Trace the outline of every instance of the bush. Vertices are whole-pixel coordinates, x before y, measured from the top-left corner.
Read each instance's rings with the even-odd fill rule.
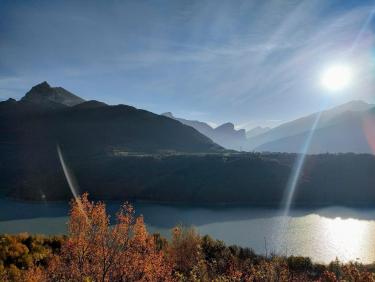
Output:
[[[142,216],[136,217],[132,205],[124,204],[117,214],[115,223],[112,227],[104,203],[89,201],[86,193],[81,197],[71,202],[68,236],[60,237],[31,236],[25,233],[17,235],[0,235],[0,281],[26,281],[30,282],[59,281],[367,281],[374,281],[374,265],[366,266],[356,263],[343,264],[337,259],[328,265],[313,264],[310,258],[295,256],[285,258],[277,256],[267,257],[256,255],[251,249],[234,246],[227,247],[223,242],[207,236],[200,237],[196,229],[179,226],[173,228],[170,242],[158,234],[148,234]]]

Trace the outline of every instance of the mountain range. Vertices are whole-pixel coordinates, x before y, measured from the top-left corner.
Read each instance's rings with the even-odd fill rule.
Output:
[[[171,112],[167,112],[162,114],[162,115],[178,121],[195,129],[201,133],[208,137],[216,143],[228,149],[241,150],[246,143],[246,133],[244,129],[236,130],[233,123],[228,122],[221,125],[215,128],[212,127],[206,123],[201,121],[191,120],[180,118],[175,117]]]
[[[87,101],[60,87],[52,87],[46,82],[34,86],[21,100],[9,99],[0,103],[0,194],[21,199],[50,201],[70,199],[72,195],[62,169],[57,151],[59,145],[70,172],[75,175],[80,185],[76,192],[88,191],[93,198],[118,200],[129,199],[179,202],[250,203],[254,205],[279,205],[283,199],[284,191],[296,159],[297,154],[273,153],[240,153],[225,149],[203,134],[221,133],[227,140],[244,140],[245,130],[235,130],[233,124],[225,124],[215,129],[199,122],[183,120],[156,114],[124,105],[111,106],[99,101]],[[325,154],[307,157],[298,186],[295,202],[302,205],[342,204],[357,205],[373,203],[375,197],[373,172],[375,160],[373,155],[342,154],[338,155]],[[359,151],[375,140],[373,117],[375,112],[372,106],[358,101],[324,112],[316,131],[317,137],[326,140],[330,137],[345,136],[342,142],[322,143],[326,148],[329,144],[333,149]],[[301,142],[306,139],[306,130],[316,116],[312,115],[245,140],[245,144],[255,139],[276,136],[273,143],[264,143],[257,146],[275,146],[273,150],[287,150],[293,140]],[[366,132],[367,142],[360,134]],[[347,133],[346,128],[358,129]],[[199,131],[192,126],[201,126]],[[352,139],[345,140],[350,133]]]
[[[305,144],[316,121],[316,125],[311,137],[310,144],[307,153],[313,154],[324,153],[343,153],[347,152],[360,153],[373,153],[374,151],[369,141],[369,136],[374,134],[375,124],[374,105],[369,104],[362,101],[352,101],[345,104],[318,113],[314,113],[304,117],[283,124],[255,137],[249,138],[246,148],[248,150],[276,152],[302,152]]]
[[[174,117],[171,112],[162,114],[194,128],[211,139],[218,144],[226,148],[235,150],[268,152],[308,153],[310,154],[329,153],[375,153],[375,148],[372,143],[375,137],[375,116],[374,112],[375,106],[362,101],[352,101],[333,108],[325,110],[320,113],[314,113],[280,125],[274,128],[262,127],[256,127],[246,132],[244,129],[236,130],[233,123],[226,123],[220,126],[213,128],[204,122]],[[310,140],[309,145],[306,152],[305,147],[307,140]],[[315,123],[317,123],[311,135],[310,133]]]
[[[242,129],[237,130],[232,122],[225,123],[215,128],[204,122],[176,117],[170,112],[159,115],[147,111],[124,105],[111,106],[95,100],[87,101],[61,87],[51,87],[46,81],[33,87],[18,101],[14,99],[9,99],[0,103],[0,131],[1,135],[0,142],[10,144],[16,140],[21,143],[25,135],[30,142],[37,136],[36,131],[45,136],[44,143],[73,142],[79,147],[83,141],[91,137],[91,147],[120,151],[137,152],[216,152],[228,149],[240,151],[281,152],[298,153],[304,151],[306,140],[311,138],[307,153],[311,154],[324,153],[343,153],[347,152],[360,153],[375,153],[373,141],[375,134],[375,106],[361,101],[353,101],[318,113],[314,113],[280,125],[273,128],[256,127],[246,132]],[[316,124],[313,134],[309,134],[315,122]]]
[[[144,156],[151,155],[219,153],[226,152],[223,148],[193,128],[172,119],[126,105],[111,106],[99,101],[87,101],[60,87],[52,87],[46,82],[34,86],[21,100],[9,99],[0,103],[0,195],[4,194],[19,198],[40,199],[42,194],[50,199],[58,199],[67,195],[68,191],[57,152],[59,145],[66,161],[74,166],[74,172],[81,176],[87,171],[87,167],[95,166],[94,172],[90,174],[90,181],[101,171],[106,174],[100,181],[107,181],[102,187],[110,187],[111,175],[116,174],[115,180],[125,172],[116,172],[116,165],[109,168],[97,167],[106,164],[108,160],[115,160],[123,156],[130,155]],[[139,189],[136,184],[131,189]]]
[[[34,144],[39,147],[55,147],[57,143],[70,149],[79,151],[91,149],[96,150],[122,150],[128,152],[156,152],[160,151],[183,152],[213,152],[222,150],[222,148],[194,129],[171,119],[147,111],[124,105],[111,106],[97,101],[86,101],[61,87],[51,87],[46,81],[35,86],[19,101],[11,99],[0,103],[0,144],[8,144],[27,145]]]
[[[124,105],[111,106],[95,100],[87,101],[61,87],[51,87],[46,81],[33,87],[18,101],[11,99],[0,103],[0,131],[1,135],[0,142],[12,144],[14,138],[21,140],[26,133],[30,141],[36,138],[37,134],[29,135],[34,132],[47,137],[42,142],[74,142],[78,144],[89,137],[92,141],[92,147],[103,148],[111,150],[131,152],[216,152],[226,149],[241,151],[282,152],[298,153],[303,151],[307,140],[311,137],[307,153],[313,154],[322,153],[342,153],[346,152],[361,153],[373,153],[374,149],[372,145],[375,128],[374,105],[359,101],[353,101],[318,113],[314,113],[280,125],[273,128],[256,127],[246,132],[242,129],[236,130],[233,123],[227,122],[215,128],[204,122],[176,117],[170,112],[159,115],[147,111]],[[313,134],[309,134],[315,122],[315,128]],[[7,133],[11,128],[12,134]]]

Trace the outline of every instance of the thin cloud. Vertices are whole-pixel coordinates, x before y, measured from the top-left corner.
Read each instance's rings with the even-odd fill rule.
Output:
[[[173,2],[162,7],[145,1],[126,1],[86,6],[84,2],[78,1],[65,4],[40,1],[38,5],[20,5],[13,2],[0,11],[2,22],[0,49],[0,89],[9,89],[7,93],[20,97],[33,83],[48,80],[67,87],[84,97],[114,102],[132,103],[136,106],[147,106],[150,111],[197,112],[207,113],[205,119],[221,123],[229,120],[239,124],[246,120],[266,120],[265,115],[272,119],[290,120],[300,114],[314,111],[319,107],[322,91],[317,83],[320,68],[334,60],[346,60],[358,69],[361,78],[351,91],[356,94],[346,95],[342,99],[367,99],[374,92],[373,73],[374,62],[370,58],[375,39],[372,28],[362,29],[373,7],[367,3],[345,7],[342,1],[298,1],[294,0],[276,1],[243,1],[229,2],[205,1]],[[356,46],[349,57],[348,52],[354,41]],[[346,102],[338,98],[337,103]],[[294,110],[289,107],[292,102]]]

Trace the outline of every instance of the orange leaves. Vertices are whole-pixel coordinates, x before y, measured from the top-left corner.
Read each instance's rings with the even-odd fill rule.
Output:
[[[172,238],[170,246],[168,250],[169,255],[174,264],[177,271],[185,274],[189,273],[202,257],[201,244],[201,238],[194,228],[186,229],[180,226],[176,226],[172,231]]]
[[[344,275],[343,275],[346,281],[351,281],[370,282],[374,282],[375,280],[374,274],[367,271],[360,271],[360,265],[351,263],[348,264],[343,266],[342,268]]]
[[[70,214],[68,239],[62,247],[61,257],[55,259],[50,269],[61,279],[80,281],[86,280],[93,281],[161,281],[168,280],[171,275],[172,271],[168,263],[164,262],[164,255],[160,250],[156,250],[153,236],[148,233],[142,217],[135,217],[134,210],[131,205],[125,203],[117,214],[116,223],[110,227],[110,219],[106,212],[105,204],[101,202],[94,203],[89,201],[86,193],[78,199],[73,201]]]
[[[24,234],[14,236],[8,235],[0,236],[0,281],[26,281],[30,282],[69,281],[105,282],[110,281],[145,281],[149,282],[176,281],[322,281],[330,282],[343,281],[361,281],[368,282],[375,281],[374,274],[369,272],[369,268],[359,264],[350,263],[343,265],[337,260],[328,266],[313,264],[310,259],[302,257],[268,257],[258,256],[250,249],[233,246],[227,247],[224,243],[207,236],[201,237],[194,228],[175,227],[172,231],[172,239],[168,241],[157,234],[149,235],[142,216],[136,216],[133,207],[126,203],[120,208],[112,226],[104,203],[90,201],[85,193],[79,198],[71,202],[68,236],[63,238],[49,238]]]

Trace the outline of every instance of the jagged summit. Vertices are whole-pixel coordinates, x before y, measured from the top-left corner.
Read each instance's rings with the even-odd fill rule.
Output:
[[[160,115],[168,117],[170,118],[174,118],[173,114],[171,113],[173,112],[166,112]]]
[[[41,83],[32,87],[30,91],[29,90],[21,100],[21,101],[25,101],[34,103],[39,104],[53,103],[62,104],[66,106],[74,106],[79,104],[85,101],[85,100],[77,96],[72,93],[61,87],[52,87],[45,81]]]
[[[198,131],[211,139],[216,143],[224,147],[229,149],[233,149],[237,150],[241,148],[244,143],[245,145],[246,139],[246,133],[244,129],[236,130],[234,124],[230,122],[225,123],[215,128],[212,127],[207,123],[195,120],[189,120],[175,117],[171,112],[166,112],[161,115],[169,118],[174,119],[197,130]]]
[[[48,83],[47,81],[43,81],[43,82],[32,87],[33,90],[33,88],[36,89],[51,88],[51,87]]]
[[[225,123],[217,127],[216,130],[231,131],[235,130],[234,129],[234,124],[230,122],[226,122],[228,123]]]

